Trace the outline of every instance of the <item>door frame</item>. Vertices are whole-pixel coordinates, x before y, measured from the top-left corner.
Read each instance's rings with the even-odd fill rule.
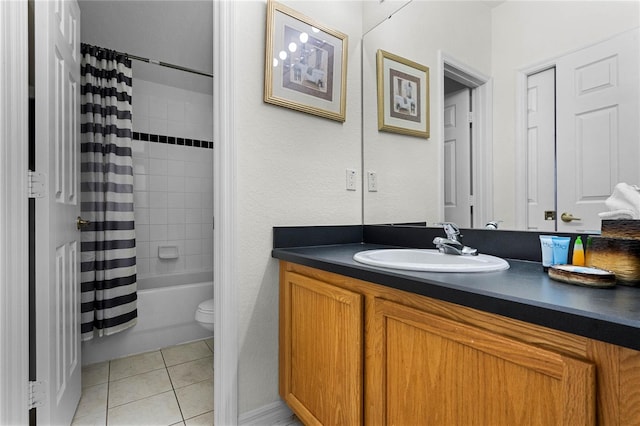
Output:
[[[464,84],[472,89],[472,100],[473,122],[471,137],[473,145],[472,162],[473,166],[472,175],[472,189],[474,196],[474,211],[472,227],[482,227],[488,222],[496,219],[493,212],[493,147],[492,143],[493,133],[493,79],[443,51],[439,49],[438,54],[439,90],[438,97],[440,104],[436,110],[438,115],[437,121],[440,127],[439,154],[441,167],[439,175],[440,183],[439,197],[440,217],[444,219],[444,119],[443,115],[444,103],[444,76]]]
[[[238,322],[236,307],[236,237],[237,233],[236,216],[236,157],[234,99],[234,45],[235,4],[229,1],[214,1],[213,18],[213,59],[214,85],[213,89],[214,153],[214,216],[215,220],[214,237],[214,307],[215,311],[214,334],[214,425],[236,425],[238,421]]]
[[[4,62],[0,76],[0,171],[0,225],[0,280],[3,284],[0,300],[0,376],[4,378],[0,382],[0,424],[28,424],[29,414],[27,403],[29,348],[28,336],[29,314],[28,291],[28,199],[27,195],[28,151],[28,28],[28,6],[26,1],[14,2],[0,2],[0,54],[13,60]]]

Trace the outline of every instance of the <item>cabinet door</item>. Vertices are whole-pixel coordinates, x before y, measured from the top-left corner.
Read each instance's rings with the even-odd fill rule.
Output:
[[[582,425],[595,424],[595,367],[590,363],[570,358],[560,354],[385,300],[377,298],[374,303],[374,328],[367,356],[372,361],[367,367],[368,392],[367,406],[368,424],[405,425]]]
[[[321,424],[328,425],[362,425],[363,325],[363,303],[361,295],[332,285],[291,272],[284,272],[281,280],[280,345],[280,394],[305,425]]]

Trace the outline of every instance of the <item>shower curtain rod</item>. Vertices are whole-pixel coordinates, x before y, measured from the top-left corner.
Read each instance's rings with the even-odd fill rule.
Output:
[[[174,69],[213,78],[213,74],[182,66],[164,62],[162,61],[146,58],[126,53],[118,52],[128,57],[128,58],[149,63]]]

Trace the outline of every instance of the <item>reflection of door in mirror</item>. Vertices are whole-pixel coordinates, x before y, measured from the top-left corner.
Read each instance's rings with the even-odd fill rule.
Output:
[[[445,221],[455,223],[462,227],[471,227],[473,214],[472,195],[471,150],[471,131],[469,117],[471,102],[471,89],[445,77],[444,122],[444,201]],[[448,86],[454,86],[453,90],[448,90]]]
[[[618,182],[636,183],[640,181],[638,162],[640,151],[638,145],[640,135],[637,112],[640,87],[638,80],[639,30],[634,30],[555,59],[556,83],[550,71],[528,76],[527,172],[528,212],[527,224],[529,229],[570,232],[587,232],[600,230],[599,212],[606,211],[605,202]],[[556,210],[555,220],[548,220],[550,210]],[[555,141],[555,154],[550,150]],[[560,219],[567,216],[580,219]],[[553,112],[558,118],[554,123]],[[555,182],[551,178],[554,173],[555,168]],[[555,94],[555,106],[552,100]]]

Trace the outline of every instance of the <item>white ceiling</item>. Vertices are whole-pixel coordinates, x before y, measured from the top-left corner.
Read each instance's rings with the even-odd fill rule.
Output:
[[[79,0],[81,12],[81,38],[83,42],[139,56],[200,70],[208,73],[212,72],[213,26],[213,4],[210,0]],[[212,93],[212,79],[134,60],[132,64],[134,76],[141,79],[206,93]]]

